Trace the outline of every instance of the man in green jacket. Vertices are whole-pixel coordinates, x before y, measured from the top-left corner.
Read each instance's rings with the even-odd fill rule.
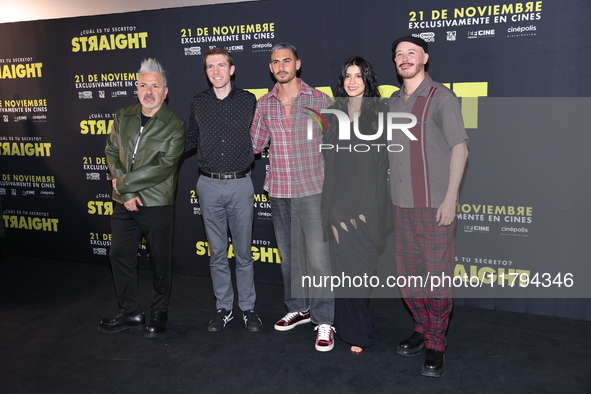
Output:
[[[105,333],[116,333],[131,329],[145,330],[145,338],[152,338],[163,334],[166,328],[168,305],[170,297],[174,207],[178,162],[185,145],[185,122],[172,112],[164,101],[168,92],[167,81],[161,65],[154,59],[147,59],[142,62],[138,75],[137,95],[140,103],[117,110],[105,151],[113,189],[112,195],[117,204],[111,217],[112,240],[110,256],[117,297],[121,312],[114,318],[101,320],[97,331]],[[137,257],[138,247],[142,234],[146,240],[152,268],[154,292],[151,307],[151,318],[147,326],[138,298]]]

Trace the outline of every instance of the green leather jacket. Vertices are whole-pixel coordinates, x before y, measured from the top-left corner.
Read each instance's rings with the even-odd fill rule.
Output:
[[[107,164],[112,179],[117,179],[116,186],[121,195],[116,194],[113,190],[112,196],[115,201],[122,203],[139,196],[144,206],[161,206],[174,204],[176,188],[178,177],[178,161],[184,150],[185,142],[185,124],[183,120],[171,111],[164,101],[158,112],[148,121],[140,138],[133,171],[129,171],[136,142],[141,128],[141,103],[119,109],[116,113],[112,128],[108,137],[105,151]]]

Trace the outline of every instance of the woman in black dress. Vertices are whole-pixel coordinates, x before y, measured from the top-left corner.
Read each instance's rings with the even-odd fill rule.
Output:
[[[360,354],[365,348],[374,344],[373,325],[369,310],[370,286],[358,286],[365,274],[368,278],[375,274],[378,254],[385,242],[389,219],[390,201],[388,191],[388,162],[385,118],[389,108],[381,100],[375,73],[371,64],[361,57],[352,57],[344,63],[335,91],[335,104],[329,108],[341,111],[340,118],[333,114],[326,115],[329,126],[324,138],[325,147],[332,145],[333,149],[323,149],[325,156],[325,179],[323,195],[323,213],[327,237],[331,240],[331,259],[333,263],[333,275],[339,276],[347,286],[350,277],[351,286],[338,288],[335,295],[335,330],[341,340],[352,345],[351,353]],[[345,125],[349,128],[350,139],[344,139],[344,129]],[[348,116],[349,123],[343,120]]]

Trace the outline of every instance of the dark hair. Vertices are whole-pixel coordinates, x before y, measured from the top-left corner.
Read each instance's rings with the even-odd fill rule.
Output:
[[[356,66],[360,69],[365,86],[365,90],[362,97],[380,97],[377,80],[377,77],[371,64],[363,58],[358,56],[354,56],[349,59],[343,64],[334,95],[336,97],[348,98],[348,95],[343,86],[347,71],[348,68],[352,66]]]
[[[378,106],[381,96],[379,91],[377,77],[371,64],[363,58],[358,56],[353,56],[343,64],[334,93],[335,103],[332,107],[348,114],[348,103],[349,97],[343,86],[347,71],[350,66],[356,66],[360,69],[365,87],[360,115],[366,116],[371,119],[370,124],[373,131],[377,130],[378,122]]]
[[[293,45],[285,42],[282,42],[274,45],[271,50],[271,54],[272,54],[277,51],[282,50],[288,50],[292,52],[295,58],[294,61],[299,59],[298,58],[297,48]]]
[[[216,47],[211,49],[204,53],[203,57],[204,69],[208,68],[207,67],[206,61],[209,56],[214,55],[224,55],[228,61],[229,67],[232,67],[234,64],[231,54],[224,49]]]

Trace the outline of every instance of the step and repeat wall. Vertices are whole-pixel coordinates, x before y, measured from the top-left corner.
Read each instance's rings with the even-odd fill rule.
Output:
[[[389,96],[401,86],[391,59],[390,44],[401,35],[421,36],[430,46],[429,72],[434,80],[447,84],[460,98],[471,151],[458,207],[455,280],[457,304],[591,320],[590,287],[591,162],[590,158],[591,82],[591,40],[587,24],[591,9],[589,2],[553,0],[509,2],[453,0],[385,1],[306,1],[272,1],[192,7],[99,16],[0,24],[0,199],[9,253],[106,264],[111,240],[109,217],[114,210],[104,153],[105,141],[117,109],[137,102],[137,70],[142,59],[156,57],[168,71],[170,108],[188,122],[191,97],[208,87],[201,56],[212,47],[223,47],[232,53],[236,66],[235,85],[261,96],[274,85],[268,66],[271,46],[285,41],[297,46],[302,64],[301,79],[331,95],[343,62],[353,55],[363,56],[375,66],[383,96]],[[182,158],[177,196],[174,271],[192,275],[209,275],[208,252],[195,185],[198,177],[194,151]],[[252,249],[258,282],[280,284],[280,256],[274,239],[269,199],[262,187],[268,161],[265,151],[254,163],[255,215]],[[385,267],[392,266],[392,239],[380,261]],[[142,267],[148,267],[145,245],[138,246]]]

